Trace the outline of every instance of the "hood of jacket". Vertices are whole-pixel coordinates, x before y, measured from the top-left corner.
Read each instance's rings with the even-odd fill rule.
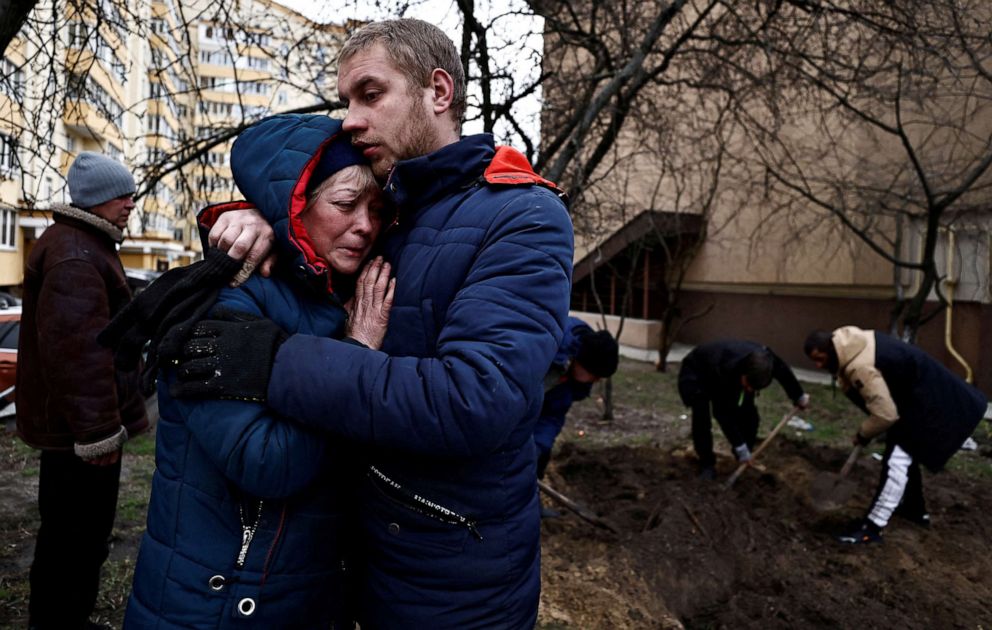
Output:
[[[322,115],[293,115],[287,114],[270,117],[252,126],[239,135],[232,148],[231,167],[238,188],[249,202],[256,207],[267,220],[275,232],[276,247],[281,259],[295,275],[302,275],[310,284],[318,277],[326,286],[328,291],[332,290],[331,271],[326,262],[316,254],[316,250],[302,223],[301,214],[306,204],[306,191],[312,173],[326,147],[343,132],[341,121]]]
[[[854,326],[846,326],[835,330],[832,335],[832,340],[838,356],[839,371],[843,374],[845,368],[861,354],[873,341],[873,333]]]
[[[429,154],[397,162],[385,186],[385,193],[395,205],[401,215],[408,215],[460,190],[466,190],[481,182],[492,187],[514,187],[539,186],[550,189],[564,201],[564,193],[552,182],[536,174],[525,156],[511,147],[495,145],[492,134],[483,133],[464,137],[459,141],[445,146]]]

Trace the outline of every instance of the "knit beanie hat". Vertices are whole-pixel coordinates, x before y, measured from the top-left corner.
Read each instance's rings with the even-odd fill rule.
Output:
[[[581,344],[575,359],[581,366],[591,373],[602,378],[608,378],[616,372],[618,365],[618,356],[619,350],[617,342],[607,330],[599,330],[585,335],[581,340]]]
[[[338,134],[330,143],[324,145],[322,154],[312,172],[307,184],[306,194],[307,198],[326,179],[337,172],[352,165],[366,165],[370,162],[350,143],[350,135]]]
[[[68,172],[67,179],[72,205],[82,209],[88,209],[125,195],[132,195],[137,190],[131,173],[123,164],[102,154],[90,152],[82,152],[75,159]]]

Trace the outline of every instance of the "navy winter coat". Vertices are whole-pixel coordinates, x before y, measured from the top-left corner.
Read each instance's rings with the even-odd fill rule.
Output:
[[[934,472],[939,471],[975,429],[985,413],[988,401],[978,389],[959,378],[944,366],[917,347],[900,341],[888,335],[875,331],[875,365],[884,378],[899,414],[899,419],[890,427],[888,437],[906,450],[913,458]],[[854,401],[864,409],[863,401]]]
[[[540,415],[535,428],[534,439],[539,451],[550,452],[557,437],[564,425],[567,414],[573,403],[585,399],[590,395],[592,383],[581,383],[568,378],[567,369],[572,359],[578,354],[582,337],[592,332],[591,328],[578,318],[569,317],[564,336],[552,366],[552,371],[561,375],[559,381],[548,389],[545,394]]]
[[[157,431],[156,463],[146,533],[142,541],[125,622],[126,628],[327,628],[343,615],[344,521],[349,508],[346,498],[348,468],[340,444],[330,445],[326,435],[279,417],[261,404],[238,401],[204,401],[172,399],[165,378],[159,382],[160,419]],[[304,167],[323,142],[340,132],[340,122],[321,116],[277,116],[244,132],[234,146],[231,165],[243,194],[274,224],[282,265],[270,280],[254,275],[239,289],[224,289],[216,304],[276,321],[286,331],[341,338],[346,315],[337,297],[328,292],[325,273],[304,257],[289,226],[290,208],[302,209],[303,198],[291,198],[297,183],[304,185]],[[235,564],[242,546],[243,525],[252,526],[258,522],[241,569]]]
[[[572,229],[565,208],[555,193],[539,184],[521,155],[502,149],[497,154],[490,135],[470,136],[428,155],[398,163],[385,188],[398,207],[398,223],[385,235],[384,252],[397,278],[394,304],[382,352],[323,338],[295,334],[278,351],[268,390],[268,403],[282,414],[373,447],[360,499],[368,562],[360,603],[362,628],[528,628],[535,623],[539,590],[539,522],[533,429],[543,398],[543,377],[558,349],[568,311],[572,254]]]

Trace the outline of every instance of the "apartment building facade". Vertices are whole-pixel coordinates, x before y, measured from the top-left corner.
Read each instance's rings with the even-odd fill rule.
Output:
[[[0,288],[16,291],[23,278],[23,266],[32,245],[51,222],[50,204],[70,201],[64,178],[73,159],[81,151],[99,151],[123,162],[134,172],[138,188],[137,204],[120,251],[126,268],[159,271],[193,262],[201,252],[194,214],[205,205],[238,197],[229,162],[230,145],[238,130],[252,121],[277,112],[312,107],[334,98],[333,59],[346,31],[342,25],[320,25],[279,4],[265,0],[247,0],[234,4],[217,0],[157,0],[141,4],[102,0],[82,10],[67,2],[37,7],[31,21],[4,53],[0,86]]]

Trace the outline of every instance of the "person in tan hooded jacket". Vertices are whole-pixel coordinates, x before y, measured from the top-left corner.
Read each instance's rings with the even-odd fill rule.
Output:
[[[74,161],[67,176],[72,205],[53,205],[54,223],[46,229],[33,248],[26,264],[16,394],[18,434],[28,444],[41,450],[38,501],[41,520],[30,577],[29,628],[69,630],[98,627],[87,620],[95,605],[101,567],[109,552],[108,542],[115,517],[121,466],[121,447],[128,438],[149,427],[137,371],[121,371],[115,366],[112,351],[97,344],[97,335],[132,298],[116,247],[134,204],[135,181],[124,165],[101,154],[82,152]]]
[[[920,349],[883,333],[846,325],[831,332],[815,331],[806,339],[805,352],[819,368],[825,369],[835,376],[845,394],[867,414],[851,442],[863,446],[884,433],[886,442],[880,482],[870,510],[864,519],[838,538],[840,542],[856,544],[881,541],[881,532],[894,513],[925,527],[931,523],[922,492],[921,463],[933,472],[939,472],[979,423],[987,407],[987,399],[980,391],[962,380]]]

